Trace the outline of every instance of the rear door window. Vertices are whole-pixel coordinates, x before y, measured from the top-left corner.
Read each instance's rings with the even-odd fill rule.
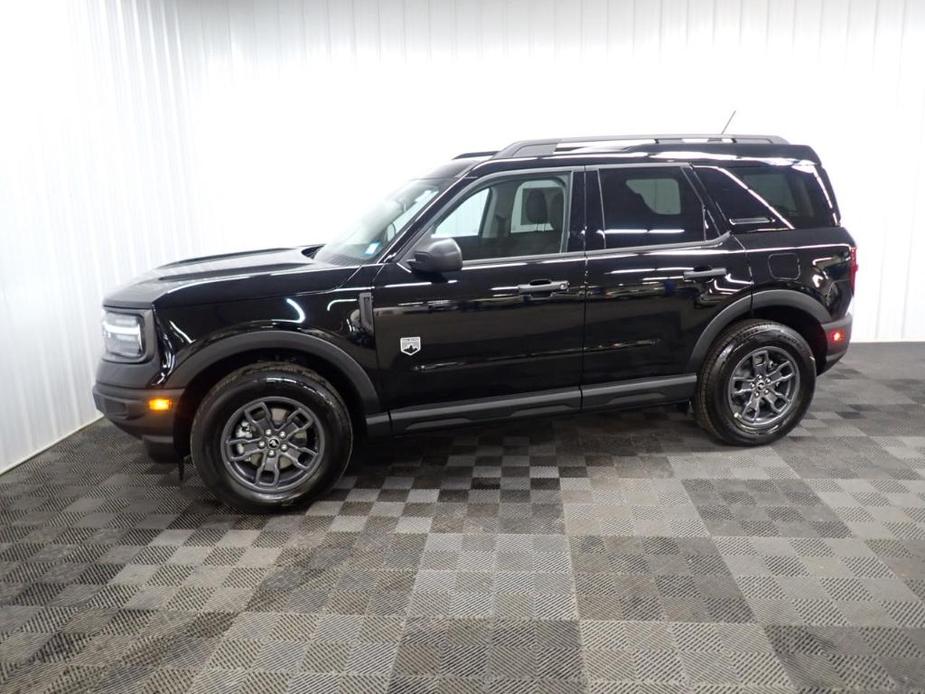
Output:
[[[679,167],[620,167],[599,170],[602,200],[604,228],[599,233],[603,235],[605,248],[620,248],[658,244],[667,244],[704,241],[705,237],[705,217],[702,203]]]

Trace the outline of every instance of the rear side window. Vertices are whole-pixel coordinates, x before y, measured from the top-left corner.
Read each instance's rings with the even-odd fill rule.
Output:
[[[775,229],[798,229],[838,225],[834,206],[819,172],[814,165],[802,163],[790,166],[756,166],[696,167],[696,172],[734,231],[755,231]]]
[[[701,241],[705,239],[704,211],[700,200],[680,169],[669,167],[624,168],[604,169],[599,170],[601,187],[604,227],[603,231],[605,248],[617,248],[666,243],[680,243]]]

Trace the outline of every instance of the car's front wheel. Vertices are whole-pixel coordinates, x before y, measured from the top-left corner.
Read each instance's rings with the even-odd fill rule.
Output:
[[[191,452],[200,476],[221,500],[243,511],[269,511],[311,500],[324,492],[339,479],[349,461],[353,437],[350,417],[344,401],[330,383],[313,371],[290,363],[256,363],[231,373],[209,391],[198,408],[192,427]]]
[[[770,443],[789,433],[801,420],[810,404],[814,393],[816,370],[812,351],[802,336],[783,324],[765,320],[746,320],[734,325],[719,337],[702,365],[694,401],[694,411],[701,426],[718,439],[736,445],[757,445]]]

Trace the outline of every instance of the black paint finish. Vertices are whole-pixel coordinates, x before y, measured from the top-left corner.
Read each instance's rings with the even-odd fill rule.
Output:
[[[416,275],[399,263],[389,263],[378,276],[374,293],[376,340],[380,363],[383,395],[392,408],[436,402],[509,395],[537,390],[577,387],[580,381],[585,259],[581,252],[550,262],[548,258],[525,259],[517,262],[478,262],[436,280]],[[410,356],[399,351],[401,336],[420,337],[421,351]],[[550,281],[550,291],[538,294],[521,294],[517,286],[538,281]]]
[[[488,419],[688,399],[701,361],[713,340],[730,323],[752,315],[770,315],[799,329],[812,344],[820,372],[841,356],[847,343],[828,344],[825,331],[836,325],[849,337],[853,240],[843,227],[735,232],[696,175],[697,166],[796,167],[817,171],[834,224],[839,218],[834,195],[816,155],[808,146],[710,143],[632,145],[615,151],[564,151],[536,157],[456,159],[437,174],[452,179],[368,264],[339,266],[314,259],[317,246],[198,258],[160,267],[108,296],[104,305],[120,311],[152,311],[157,347],[155,357],[139,365],[102,359],[97,372],[98,406],[121,427],[153,441],[175,438],[178,449],[185,450],[188,423],[203,392],[232,368],[268,356],[297,359],[320,371],[343,391],[358,421],[375,434]],[[436,275],[413,270],[407,260],[415,242],[470,188],[489,176],[546,168],[571,177],[566,251],[556,254],[466,261],[461,270]],[[607,167],[655,165],[681,170],[702,202],[705,233],[702,242],[605,249],[601,240],[604,229],[598,171]],[[149,396],[167,391],[179,401],[176,416],[137,412]],[[402,350],[402,338],[418,338],[419,349]],[[134,402],[124,414],[118,400]]]
[[[588,259],[589,289],[585,335],[584,383],[590,384],[648,376],[682,373],[698,337],[723,308],[749,293],[752,286],[745,252],[737,238],[725,235],[706,243],[687,248],[604,251],[590,253]],[[711,269],[722,269],[720,276],[684,276],[689,273],[705,272]]]

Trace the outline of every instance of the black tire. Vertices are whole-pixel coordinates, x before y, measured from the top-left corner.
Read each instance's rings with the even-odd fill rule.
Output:
[[[333,386],[315,372],[294,364],[282,362],[267,362],[247,366],[228,375],[211,389],[200,404],[193,421],[191,439],[191,455],[199,473],[206,485],[225,503],[246,512],[268,512],[309,502],[327,491],[341,476],[349,461],[353,444],[353,431],[347,406]],[[287,458],[285,472],[293,477],[290,483],[263,489],[260,483],[265,475],[276,473],[276,479],[282,480],[281,471],[284,455],[278,447],[287,442],[275,435],[268,437],[255,431],[253,441],[263,441],[262,451],[254,453],[257,461],[265,461],[272,438],[276,440],[276,469],[255,475],[255,480],[246,479],[249,464],[255,470],[261,465],[249,461],[229,463],[228,430],[234,431],[235,424],[230,420],[240,421],[240,410],[264,399],[270,403],[292,403],[293,408],[309,414],[312,422],[301,435],[315,437],[314,442],[304,444],[306,449],[315,448],[317,453],[304,468],[298,468]]]
[[[816,373],[815,360],[811,349],[802,336],[787,326],[768,320],[749,319],[735,324],[719,336],[707,356],[700,370],[697,388],[693,402],[695,415],[700,426],[717,439],[728,444],[747,446],[768,444],[786,435],[798,424],[808,409],[814,393]],[[740,377],[754,362],[750,360],[757,351],[758,373],[761,369],[762,353],[770,354],[785,366],[779,373],[793,372],[791,385],[767,386],[767,377],[760,375],[749,380]],[[750,400],[748,395],[734,395],[736,383],[772,391],[767,399]],[[774,388],[790,387],[789,404],[785,402],[785,395],[778,399]],[[766,422],[761,422],[759,412],[748,402],[757,402],[767,413]],[[758,423],[750,424],[747,420],[750,415]],[[778,414],[774,407],[783,410]]]

